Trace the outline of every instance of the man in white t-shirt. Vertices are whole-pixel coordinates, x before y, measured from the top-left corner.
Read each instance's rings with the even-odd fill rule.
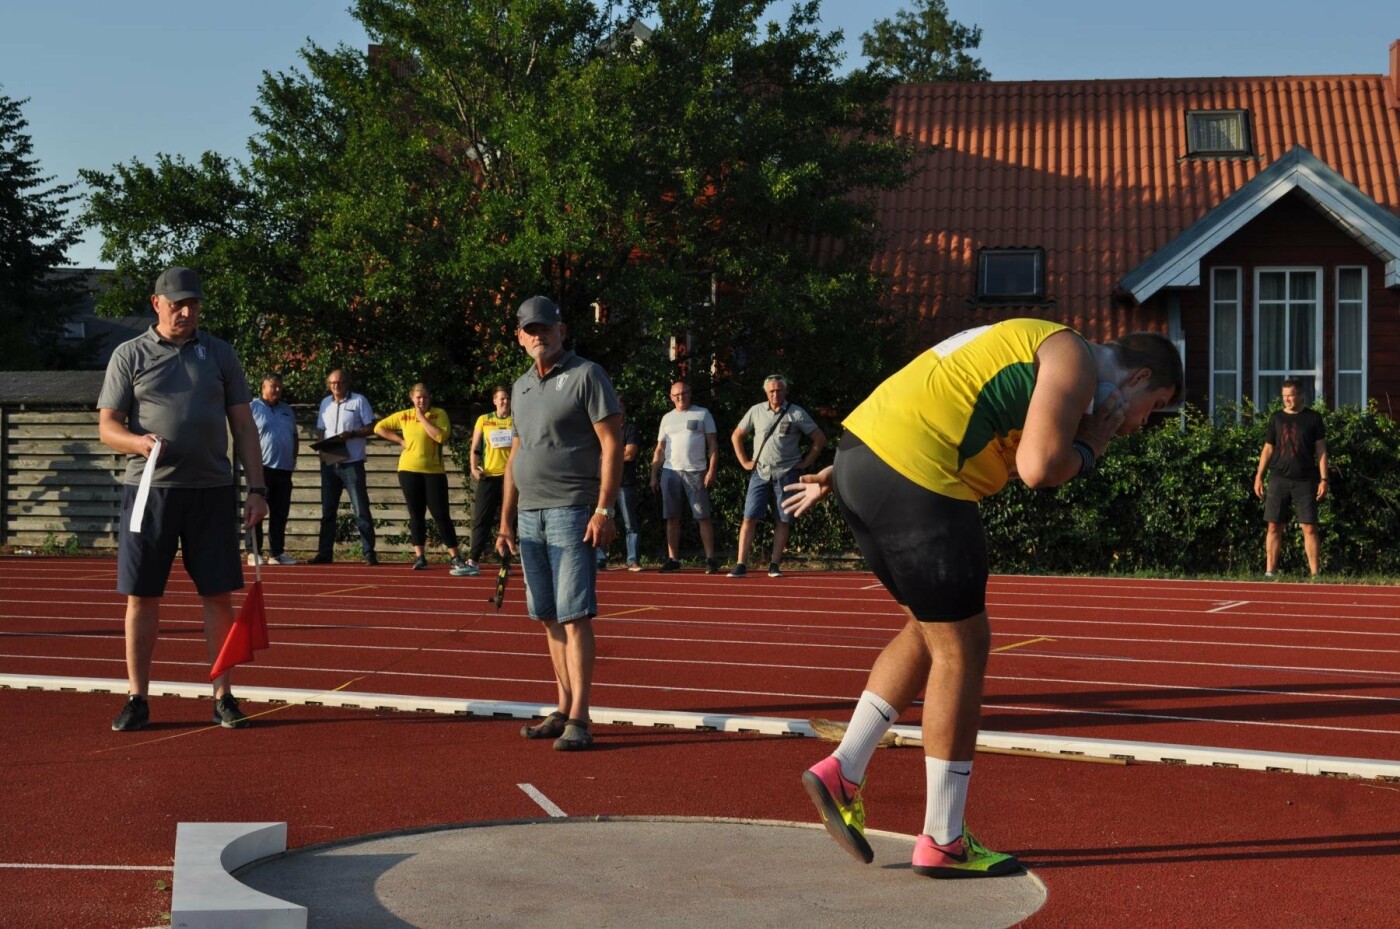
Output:
[[[709,410],[691,404],[691,387],[679,381],[672,385],[669,396],[676,408],[662,417],[651,467],[651,489],[661,492],[666,529],[668,557],[659,570],[666,572],[679,571],[680,521],[682,512],[688,507],[698,524],[707,564],[706,574],[717,574],[720,565],[714,554],[714,542],[709,493],[715,482],[718,458],[717,430]]]

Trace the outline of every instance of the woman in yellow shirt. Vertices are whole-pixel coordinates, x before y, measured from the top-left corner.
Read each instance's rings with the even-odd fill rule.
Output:
[[[425,510],[431,512],[438,535],[449,551],[452,568],[464,567],[466,563],[459,557],[457,536],[449,514],[448,483],[443,461],[442,444],[451,434],[451,422],[443,409],[431,406],[431,396],[424,383],[418,383],[410,390],[411,408],[384,417],[374,426],[376,435],[402,446],[397,473],[409,515],[409,530],[415,556],[413,570],[427,570],[427,563],[424,553],[426,534]]]

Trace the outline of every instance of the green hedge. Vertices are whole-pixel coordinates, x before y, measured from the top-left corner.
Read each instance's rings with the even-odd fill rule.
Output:
[[[1253,482],[1268,416],[1246,407],[1237,422],[1232,415],[1214,423],[1197,411],[1188,409],[1180,425],[1176,419],[1114,442],[1094,473],[1051,491],[1032,491],[1017,483],[982,504],[994,571],[1148,573],[1173,575],[1262,573],[1264,562],[1263,503],[1253,494]],[[1395,544],[1400,513],[1400,473],[1396,467],[1400,426],[1373,407],[1368,410],[1324,411],[1332,481],[1320,511],[1323,569],[1327,574],[1400,575],[1400,545]],[[1289,573],[1307,573],[1300,532],[1289,528],[1279,569]]]

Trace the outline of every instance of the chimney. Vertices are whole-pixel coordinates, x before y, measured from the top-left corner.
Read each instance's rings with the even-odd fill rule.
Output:
[[[1400,38],[1391,43],[1389,50],[1389,58],[1390,70],[1385,84],[1386,88],[1386,104],[1393,109],[1400,109]]]

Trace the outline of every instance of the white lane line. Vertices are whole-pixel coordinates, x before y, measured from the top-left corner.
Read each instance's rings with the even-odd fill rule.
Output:
[[[53,864],[31,863],[11,863],[5,862],[0,864],[0,869],[32,869],[55,870],[99,870],[122,871],[161,871],[166,872],[173,871],[173,867],[169,866],[96,865],[84,864]]]
[[[550,816],[558,818],[564,817],[568,815],[540,791],[530,783],[516,785]]]
[[[1219,613],[1237,606],[1249,605],[1250,601],[1226,601],[1211,609],[1206,611],[1208,613]]]
[[[1241,719],[1233,717],[1208,717],[1106,710],[1082,709],[988,703],[983,705],[983,709],[1006,710],[1052,714],[1062,713],[1068,715],[1144,719],[1160,722],[1181,722],[1237,726],[1235,725],[1331,732],[1344,732],[1386,735],[1397,735],[1397,730],[1370,729],[1366,728]]]

